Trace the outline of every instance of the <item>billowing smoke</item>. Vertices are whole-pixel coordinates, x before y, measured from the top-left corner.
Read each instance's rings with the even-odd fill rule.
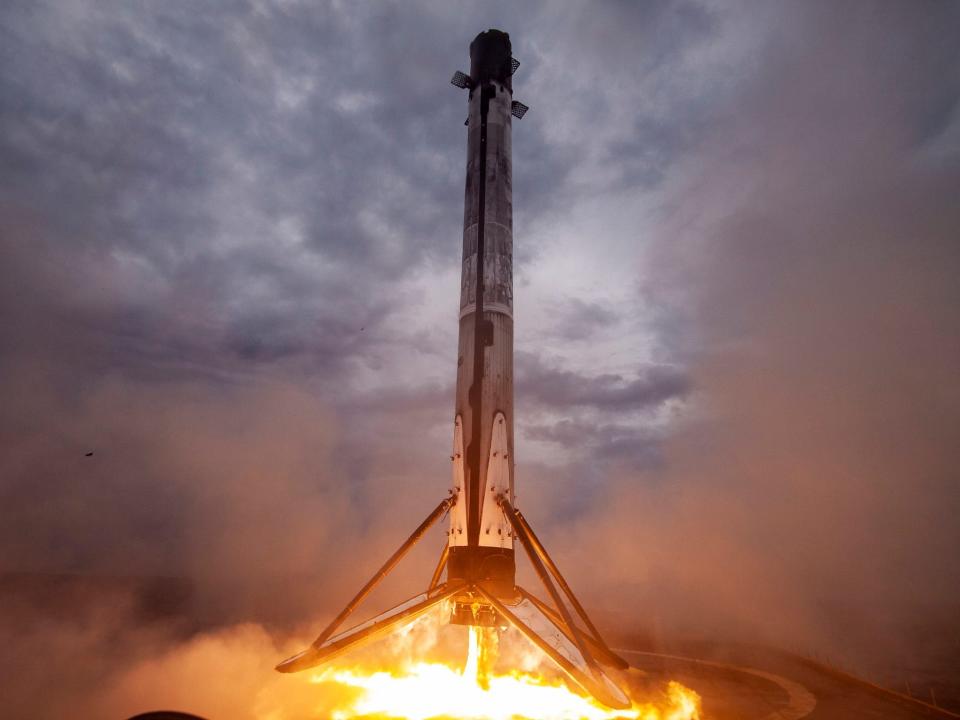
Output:
[[[674,341],[680,355],[688,357],[692,387],[684,417],[669,432],[662,466],[647,472],[616,470],[580,524],[566,552],[578,554],[582,582],[597,574],[636,601],[622,615],[645,617],[667,635],[681,630],[703,636],[760,639],[808,653],[825,653],[859,671],[931,652],[927,640],[950,649],[960,605],[960,499],[956,482],[960,451],[960,322],[960,224],[956,49],[933,40],[936,16],[918,16],[905,6],[885,5],[866,17],[858,12],[788,14],[789,22],[771,36],[762,72],[737,95],[725,121],[707,135],[652,245],[647,289],[667,318],[683,318]],[[589,564],[589,559],[611,553],[614,562]]]

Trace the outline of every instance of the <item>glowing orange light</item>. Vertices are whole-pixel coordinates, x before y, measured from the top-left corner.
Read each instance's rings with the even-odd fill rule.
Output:
[[[409,662],[401,670],[371,671],[358,668],[330,667],[312,675],[313,683],[334,683],[350,691],[339,694],[350,697],[331,713],[332,720],[345,720],[356,717],[413,720],[435,720],[441,718],[456,718],[460,720],[609,720],[620,717],[638,720],[700,720],[700,698],[696,693],[675,682],[669,683],[664,699],[657,702],[637,702],[628,710],[614,711],[589,698],[573,692],[560,679],[552,680],[537,674],[521,672],[497,674],[483,662],[485,635],[483,629],[471,627],[467,660],[462,670],[438,662]]]

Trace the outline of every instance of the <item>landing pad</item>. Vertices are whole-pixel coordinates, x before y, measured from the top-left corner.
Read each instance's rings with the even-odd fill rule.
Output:
[[[649,696],[669,680],[676,680],[701,695],[705,720],[855,720],[861,718],[872,720],[918,720],[922,718],[951,718],[960,716],[890,693],[822,667],[801,658],[770,652],[740,652],[722,661],[640,651],[623,648],[613,648],[632,664],[627,676],[636,697]]]

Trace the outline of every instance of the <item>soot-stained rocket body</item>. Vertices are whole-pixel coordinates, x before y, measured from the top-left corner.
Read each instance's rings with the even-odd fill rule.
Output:
[[[497,633],[511,626],[551,659],[568,677],[609,707],[628,708],[631,700],[603,668],[627,668],[627,664],[609,649],[522,513],[514,507],[513,424],[513,347],[511,118],[522,118],[528,108],[512,98],[512,76],[519,64],[512,56],[509,35],[490,29],[476,37],[470,46],[471,74],[456,72],[451,83],[469,91],[468,141],[453,455],[453,487],[448,494],[307,649],[277,665],[279,672],[296,672],[324,663],[356,647],[394,632],[437,609],[453,624],[484,626]],[[426,590],[348,630],[338,630],[345,620],[436,522],[447,512],[450,517],[448,537]],[[521,544],[551,602],[543,601],[515,583],[515,540]]]
[[[513,97],[511,77],[515,68],[508,34],[492,30],[480,34],[471,45],[471,69],[469,80],[462,80],[469,90],[469,104],[458,353],[453,458],[454,505],[450,513],[448,575],[452,578],[492,583],[500,594],[513,593],[515,571],[512,529],[496,500],[500,494],[513,501],[513,258],[511,129]]]

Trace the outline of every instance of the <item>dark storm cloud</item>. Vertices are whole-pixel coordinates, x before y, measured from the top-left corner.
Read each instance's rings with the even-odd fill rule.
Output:
[[[450,263],[456,258],[462,188],[462,104],[447,83],[451,70],[466,65],[465,45],[486,12],[392,3],[373,6],[228,4],[202,8],[172,3],[154,6],[14,3],[4,6],[4,68],[0,76],[0,154],[7,226],[30,219],[31,244],[45,245],[61,264],[79,266],[71,285],[84,286],[83,262],[98,264],[106,275],[134,276],[129,282],[153,284],[150,300],[115,297],[90,324],[129,328],[110,339],[111,362],[146,370],[156,352],[158,369],[170,368],[164,348],[174,346],[183,363],[227,372],[293,357],[328,370],[353,356],[363,363],[373,340],[355,335],[358,328],[375,329],[395,310],[397,285],[430,258]],[[545,142],[540,129],[565,117],[553,110],[520,127],[517,199],[523,224],[548,207],[538,197],[565,204],[582,182],[568,176],[582,158],[581,143]],[[555,28],[557,43],[585,56],[599,45],[614,53],[629,53],[631,38],[615,29],[618,22],[638,22],[648,42],[675,33],[679,49],[705,31],[703,23],[682,21],[685,12],[653,4],[643,11],[612,7],[609,15],[580,9]],[[566,68],[547,65],[522,28],[540,17],[537,6],[506,10],[492,12],[519,27],[516,51],[527,75],[555,93]],[[671,57],[666,45],[644,66],[648,72]],[[600,104],[590,109],[592,123],[602,124],[609,111]],[[585,110],[581,100],[565,109],[573,120]],[[619,77],[625,70],[614,55],[609,72]],[[169,343],[153,343],[160,328],[173,337]]]
[[[555,331],[563,340],[580,340],[588,338],[598,330],[616,325],[620,318],[613,309],[596,302],[587,302],[577,298],[572,298],[557,310],[558,320]]]
[[[652,409],[670,400],[682,399],[689,390],[689,381],[685,373],[673,367],[655,365],[640,369],[636,378],[628,378],[618,374],[606,373],[594,376],[556,368],[544,363],[538,356],[528,353],[518,353],[516,359],[517,374],[516,381],[519,403],[527,402],[555,409],[588,407],[611,412],[619,412]]]
[[[437,227],[437,208],[455,205],[454,175],[413,157],[437,146],[412,137],[427,119],[439,128],[457,127],[428,107],[415,87],[373,100],[377,111],[343,114],[335,104],[339,93],[363,92],[369,84],[390,91],[378,74],[361,81],[352,76],[382,60],[384,67],[396,66],[395,59],[376,55],[379,45],[362,36],[351,39],[370,50],[351,63],[352,42],[335,43],[341,20],[330,8],[291,17],[282,12],[257,13],[251,7],[206,14],[169,4],[144,14],[127,5],[78,8],[74,32],[61,37],[66,19],[50,7],[28,5],[7,8],[11,39],[5,46],[3,148],[6,200],[13,211],[43,217],[35,232],[48,236],[59,252],[82,252],[98,257],[105,267],[118,264],[117,253],[131,253],[149,277],[167,285],[160,300],[199,301],[215,323],[224,323],[225,345],[254,360],[297,349],[287,341],[248,336],[298,303],[322,297],[330,315],[341,314],[349,327],[376,323],[382,294],[367,291],[372,285],[388,286],[400,263],[415,263],[423,238],[435,243],[457,232],[456,212]],[[376,224],[365,229],[357,216],[366,209],[379,216],[405,250],[386,252]],[[329,277],[303,278],[295,263],[312,258],[329,269]],[[277,249],[288,230],[305,249],[295,262]],[[312,336],[334,337],[340,329],[333,322]],[[395,115],[388,134],[377,112]],[[248,353],[244,347],[277,345],[266,352]],[[447,131],[447,147],[457,148],[456,136]],[[392,101],[418,109],[403,114]],[[255,239],[264,247],[252,252],[246,248]]]
[[[623,463],[630,462],[635,469],[648,469],[660,460],[662,439],[661,433],[644,426],[617,424],[600,424],[586,420],[565,419],[549,424],[524,423],[519,427],[524,439],[551,443],[563,448],[572,448],[587,453],[589,457],[605,464],[611,462]]]
[[[231,36],[229,19],[192,14],[188,24],[158,6],[156,15],[135,13],[130,6],[88,8],[79,12],[74,34],[60,36],[62,17],[30,6],[11,16],[8,27],[19,30],[6,45],[3,125],[7,238],[19,231],[24,262],[42,266],[46,252],[74,272],[58,279],[51,295],[88,286],[93,272],[154,286],[129,288],[129,294],[80,311],[96,316],[75,318],[74,335],[99,324],[109,341],[112,364],[150,365],[153,353],[161,366],[167,346],[184,361],[210,367],[231,362],[218,351],[222,346],[251,361],[298,350],[280,328],[267,335],[264,327],[298,302],[334,292],[342,301],[336,311],[373,324],[350,295],[351,284],[335,278],[312,287],[289,261],[268,252],[231,247],[253,235],[274,246],[286,195],[298,182],[298,172],[287,167],[293,142],[276,109],[276,90],[252,47]],[[332,307],[319,332],[298,333],[286,311],[287,335],[330,340],[341,331]],[[7,269],[19,273],[21,263],[8,257]],[[152,298],[137,299],[137,290],[152,291]],[[29,228],[8,227],[25,217]],[[330,361],[335,354],[314,347]],[[155,342],[161,330],[169,341]]]

